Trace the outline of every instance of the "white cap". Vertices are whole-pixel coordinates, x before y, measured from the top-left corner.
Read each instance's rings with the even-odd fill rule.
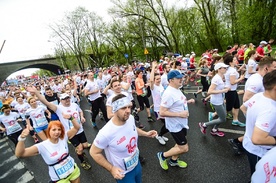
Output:
[[[225,67],[226,68],[230,66],[223,63],[218,63],[216,64],[215,65],[214,70],[216,71],[221,68]]]
[[[261,41],[260,44],[267,44],[267,42],[265,41]]]
[[[70,96],[66,93],[62,93],[59,98],[62,100],[66,98],[70,98]]]

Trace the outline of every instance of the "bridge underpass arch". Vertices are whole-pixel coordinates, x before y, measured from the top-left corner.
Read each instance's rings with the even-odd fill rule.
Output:
[[[0,84],[4,82],[11,74],[21,70],[33,68],[42,69],[47,70],[57,75],[59,75],[59,70],[62,74],[63,73],[63,69],[58,65],[54,62],[50,62],[55,60],[50,60],[50,59],[46,61],[48,62],[36,63],[38,62],[33,63],[29,62],[28,63],[24,62],[18,63],[8,63],[0,64]]]

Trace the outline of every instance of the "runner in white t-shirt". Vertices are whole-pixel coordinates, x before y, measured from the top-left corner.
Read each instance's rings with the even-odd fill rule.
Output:
[[[0,130],[6,133],[8,137],[15,145],[16,146],[18,142],[18,137],[21,133],[22,132],[22,128],[18,122],[19,120],[18,118],[20,117],[19,113],[15,112],[11,112],[11,108],[9,105],[5,104],[4,104],[1,109],[2,115],[0,115]]]
[[[99,132],[96,137],[90,150],[90,154],[95,161],[100,165],[110,172],[114,178],[118,180],[117,182],[124,183],[128,183],[132,182],[141,183],[142,181],[142,176],[141,165],[139,161],[138,136],[155,137],[157,133],[155,130],[153,130],[146,132],[136,127],[134,119],[132,115],[130,115],[132,106],[131,102],[127,97],[122,94],[119,94],[113,98],[112,103],[112,111],[114,115],[111,119]],[[102,154],[104,150],[106,157]]]
[[[274,58],[270,57],[266,57],[262,58],[259,64],[259,68],[257,73],[254,74],[246,81],[245,86],[245,91],[243,97],[243,102],[245,102],[251,98],[251,97],[257,93],[263,92],[264,91],[263,80],[263,76],[268,73],[276,69],[276,61]],[[232,147],[236,155],[241,155],[244,150],[242,146],[243,136],[233,139],[228,139],[228,141]]]
[[[170,131],[168,131],[165,125],[165,119],[159,115],[159,110],[160,112],[161,98],[164,91],[164,87],[161,84],[161,79],[160,74],[154,72],[154,68],[157,66],[157,62],[155,61],[153,62],[152,63],[152,68],[150,78],[150,87],[152,95],[153,102],[154,108],[155,117],[158,119],[160,119],[163,124],[158,135],[157,134],[156,138],[159,142],[161,145],[165,145],[168,140],[168,138],[163,135]]]
[[[167,77],[168,72],[169,74],[170,69],[170,65],[167,63],[165,63],[162,65],[163,73],[161,77],[161,84],[165,90],[168,86],[169,84]]]
[[[64,115],[64,118],[71,119],[73,126],[70,130],[66,131],[60,121],[52,121],[49,125],[47,132],[48,139],[38,144],[26,148],[24,143],[27,135],[29,134],[28,128],[24,129],[18,139],[18,144],[15,150],[15,155],[18,157],[27,157],[34,156],[40,154],[45,162],[48,166],[49,171],[49,175],[52,182],[60,182],[58,181],[67,182],[80,182],[80,170],[76,164],[74,160],[69,154],[69,150],[67,140],[73,137],[77,132],[79,128],[79,124],[72,116],[68,115]]]
[[[275,123],[276,115],[276,97],[275,99],[276,93],[275,89],[276,87],[276,70],[266,74],[263,79],[263,84],[265,89],[264,93],[259,93],[255,95],[247,101],[241,106],[241,109],[246,116],[246,129],[245,134],[243,140],[243,147],[245,148],[248,158],[252,175],[255,170],[255,166],[259,159],[263,157],[266,152],[273,147],[276,143],[276,121]]]
[[[261,158],[256,165],[256,169],[254,173],[251,178],[251,183],[261,183],[265,182],[268,183],[272,183],[276,182],[275,170],[276,164],[276,147],[275,147],[270,150]]]
[[[27,127],[26,118],[25,119],[25,114],[28,108],[29,110],[30,106],[26,101],[25,103],[22,97],[17,97],[17,102],[19,103],[14,107],[15,111],[16,109],[20,115],[22,119],[22,123],[25,128]],[[39,143],[39,141],[36,136],[35,133],[35,131],[34,130],[30,130],[30,134],[34,140],[35,143]]]
[[[187,132],[188,128],[189,130],[188,123],[189,112],[187,103],[194,103],[194,99],[187,100],[186,98],[179,88],[182,86],[183,78],[183,74],[176,70],[171,70],[168,74],[169,85],[164,92],[161,99],[160,111],[159,112],[162,117],[165,117],[165,121],[166,127],[169,131],[177,144],[169,150],[165,152],[158,152],[157,155],[160,165],[162,169],[167,170],[168,168],[167,158],[170,157],[169,162],[170,166],[177,166],[181,168],[187,168],[187,163],[179,159],[180,155],[188,152],[188,144],[186,136]]]
[[[251,75],[257,72],[257,69],[258,65],[255,60],[257,56],[257,54],[255,50],[253,50],[249,52],[248,55],[249,60],[246,59],[245,62],[247,62],[246,66],[246,70],[245,77],[247,81],[248,77],[249,79]]]
[[[88,100],[92,107],[92,115],[91,113],[92,120],[91,122],[93,127],[96,127],[96,118],[99,113],[99,110],[101,110],[104,118],[107,123],[108,119],[105,105],[104,104],[104,100],[101,94],[100,89],[97,83],[94,79],[94,74],[93,72],[89,72],[88,74],[88,78],[87,83],[84,89],[84,92],[85,96],[88,96]]]
[[[223,137],[224,133],[221,131],[219,131],[218,126],[222,123],[226,122],[226,111],[224,102],[225,94],[229,89],[230,88],[226,87],[223,81],[224,74],[225,74],[228,67],[229,66],[223,63],[217,63],[214,68],[214,70],[218,72],[217,73],[212,79],[211,84],[208,91],[208,94],[211,94],[211,98],[210,101],[213,105],[217,113],[218,117],[217,119],[214,119],[208,122],[200,122],[199,125],[200,129],[203,134],[206,134],[206,130],[208,126],[213,126],[212,130],[210,131],[211,135],[216,136]]]
[[[25,115],[27,124],[29,125],[29,129],[32,130],[34,129],[35,131],[42,141],[46,140],[47,138],[46,131],[48,127],[48,122],[47,118],[50,119],[51,117],[51,113],[46,107],[42,105],[38,105],[36,99],[32,97],[28,98],[28,100],[29,106],[31,107],[27,109]],[[46,119],[45,112],[48,114]],[[30,119],[32,120],[32,124],[31,126]]]
[[[81,127],[79,128],[78,132],[74,137],[70,138],[69,139],[72,144],[75,148],[76,152],[81,163],[81,167],[87,170],[91,168],[91,166],[85,158],[85,156],[84,149],[88,148],[92,145],[87,142],[87,139],[82,127],[82,123],[86,121],[83,115],[83,111],[81,110],[77,104],[73,103],[70,102],[70,96],[66,93],[61,94],[60,97],[60,103],[58,106],[54,104],[47,101],[44,96],[43,96],[33,87],[28,87],[28,91],[33,91],[41,102],[46,105],[46,106],[57,114],[66,131],[70,130],[72,126],[71,120],[67,120],[69,119],[63,117],[63,114],[71,115],[72,116],[77,119],[77,120]],[[76,83],[74,78],[74,86],[77,87]]]

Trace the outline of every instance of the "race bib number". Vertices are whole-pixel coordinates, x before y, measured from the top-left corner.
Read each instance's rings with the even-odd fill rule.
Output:
[[[68,156],[70,157],[68,157],[62,161],[55,165],[53,167],[56,173],[59,178],[59,179],[63,179],[69,176],[74,170],[74,162],[72,158],[72,157]]]
[[[8,130],[10,133],[14,133],[22,129],[20,125],[17,123],[12,124],[14,125],[8,126]]]
[[[58,101],[56,100],[55,100],[51,102],[52,104],[57,105],[58,105]]]
[[[125,168],[126,170],[130,170],[134,168],[138,164],[139,158],[139,150],[137,149],[135,153],[131,156],[123,159],[124,161]]]
[[[48,122],[45,116],[40,116],[42,117],[35,118],[36,123],[37,127],[41,127],[47,125],[48,123]]]

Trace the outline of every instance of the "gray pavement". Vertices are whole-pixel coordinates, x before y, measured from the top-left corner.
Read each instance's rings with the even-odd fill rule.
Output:
[[[207,115],[211,108],[202,104],[200,94],[195,104],[189,105],[190,116],[189,119],[189,129],[188,134],[189,152],[179,157],[188,163],[187,169],[182,169],[175,167],[169,167],[168,171],[162,170],[155,154],[160,151],[166,151],[175,144],[170,134],[165,135],[170,139],[164,147],[155,139],[151,139],[143,137],[139,137],[139,148],[142,156],[146,158],[146,162],[142,165],[143,169],[143,182],[146,183],[158,182],[163,183],[178,183],[182,182],[191,183],[243,183],[248,182],[250,178],[249,173],[249,166],[245,155],[235,156],[227,141],[228,138],[234,138],[240,136],[243,132],[245,128],[236,127],[231,125],[231,121],[221,125],[221,129],[226,133],[225,137],[214,137],[209,134],[209,128],[206,135],[201,134],[198,126],[198,122],[207,121]],[[19,160],[25,165],[24,171],[26,169],[34,175],[33,182],[44,183],[49,181],[48,169],[41,156],[34,157]],[[89,155],[90,162],[93,167],[88,171],[81,169],[81,182],[106,183],[115,182],[110,173],[95,163]],[[85,132],[89,142],[92,142],[98,131],[105,123],[99,119],[97,119],[98,128],[93,128],[90,122],[91,115],[85,111],[85,116],[87,121],[84,125]],[[147,130],[156,129],[158,132],[163,124],[159,121],[148,123],[146,120],[146,111],[140,113],[141,123],[145,125]],[[11,165],[9,169],[5,169],[0,166],[2,174],[17,168]],[[72,146],[70,144],[70,151],[72,156],[78,161]],[[13,183],[17,181],[7,178],[3,182],[0,177],[1,182]],[[88,105],[84,99],[81,104],[84,109],[88,109]],[[187,98],[192,98],[192,90],[187,90]],[[30,137],[26,142],[27,146],[34,144]],[[25,172],[19,172],[13,171],[14,175],[22,176]],[[239,116],[241,121],[245,120],[241,113]],[[13,155],[12,151],[7,155],[6,159]],[[2,158],[2,153],[3,149],[0,149]],[[87,154],[89,150],[85,150]]]
[[[34,183],[34,177],[31,173],[26,167],[14,154],[14,144],[13,144],[9,141],[7,137],[3,137],[5,138],[0,139],[0,155],[1,159],[0,164],[0,173],[1,171],[0,178],[0,182],[7,183]]]

